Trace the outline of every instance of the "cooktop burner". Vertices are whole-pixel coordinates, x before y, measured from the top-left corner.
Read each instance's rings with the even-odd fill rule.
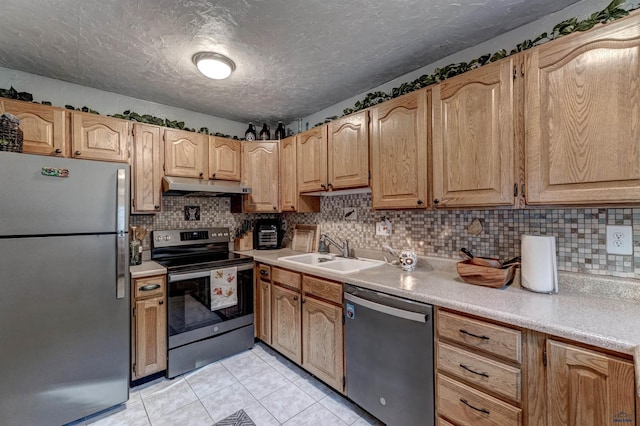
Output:
[[[249,256],[229,252],[230,233],[228,228],[204,228],[202,229],[176,230],[153,231],[151,236],[152,244],[151,258],[172,271],[183,270],[212,269],[252,262],[253,258]]]

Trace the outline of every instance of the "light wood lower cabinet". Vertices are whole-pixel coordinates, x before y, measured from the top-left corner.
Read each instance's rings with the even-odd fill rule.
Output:
[[[166,369],[167,353],[167,331],[165,298],[166,288],[166,275],[151,276],[132,280],[132,369],[131,376],[133,381],[149,375]]]
[[[272,338],[271,343],[274,348],[298,364],[302,364],[301,327],[301,302],[299,293],[273,284],[271,291],[272,295],[271,306],[271,310]]]
[[[344,391],[344,339],[342,307],[342,283],[306,275],[276,267],[259,264],[256,269],[259,275],[256,279],[256,285],[259,293],[256,309],[258,313],[258,321],[256,325],[256,334],[260,339],[340,392]]]
[[[609,355],[548,339],[546,345],[548,362],[547,373],[549,426],[591,426],[623,424],[635,424],[634,368],[632,363]]]
[[[306,292],[307,283],[316,283],[321,280],[326,283],[325,287],[330,289],[328,293],[330,298],[336,292],[331,288],[336,288],[340,293],[340,304],[342,296],[342,284],[305,276],[303,280],[303,297],[302,314],[303,358],[302,366],[310,372],[337,390],[343,390],[344,364],[344,338],[342,318],[342,306],[314,298],[320,296],[319,291]]]

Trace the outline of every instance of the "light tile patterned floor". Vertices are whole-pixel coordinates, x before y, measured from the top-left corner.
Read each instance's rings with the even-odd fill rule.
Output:
[[[353,426],[382,425],[378,421],[303,370],[259,342],[253,349],[209,365],[171,380],[160,379],[131,390],[129,402],[84,422],[73,423],[79,426],[89,425],[96,426],[178,426],[210,426],[242,408],[257,426]]]

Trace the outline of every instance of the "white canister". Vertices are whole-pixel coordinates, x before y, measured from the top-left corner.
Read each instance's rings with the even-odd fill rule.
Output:
[[[522,235],[521,240],[521,286],[526,289],[536,292],[543,293],[558,293],[557,263],[555,237],[551,236],[540,236]]]

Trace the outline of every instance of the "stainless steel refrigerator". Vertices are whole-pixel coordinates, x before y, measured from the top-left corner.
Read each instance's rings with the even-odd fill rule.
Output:
[[[128,165],[122,164],[0,152],[0,425],[62,425],[127,401],[130,358],[129,324],[128,231],[129,182]]]

